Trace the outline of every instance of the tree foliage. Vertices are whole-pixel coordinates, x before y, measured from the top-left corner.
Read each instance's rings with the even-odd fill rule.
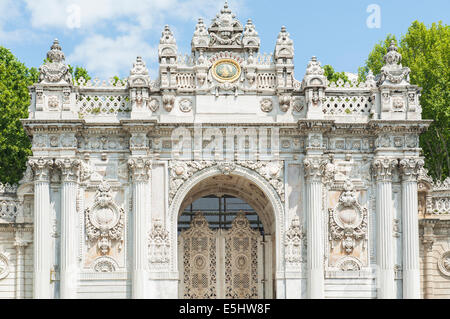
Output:
[[[409,67],[411,71],[410,77],[411,83],[423,88],[420,100],[422,108],[422,118],[434,120],[427,132],[421,135],[420,142],[425,158],[425,167],[429,170],[429,174],[435,179],[444,179],[450,175],[450,89],[449,85],[450,79],[450,27],[439,22],[429,27],[415,20],[409,28],[406,34],[402,36],[399,45],[399,51],[403,56],[402,64]],[[375,74],[379,74],[382,64],[382,58],[387,51],[391,40],[396,38],[389,34],[385,40],[375,45],[364,66],[359,71],[359,76],[364,79],[370,69]]]
[[[327,78],[329,82],[336,82],[340,79],[341,79],[345,82],[349,82],[349,80],[345,72],[335,72],[334,68],[330,65],[326,65],[322,68],[324,69],[324,74]]]
[[[30,101],[28,87],[38,80],[38,72],[35,68],[29,69],[15,58],[13,54],[7,49],[0,46],[0,181],[4,183],[17,183],[21,178],[26,167],[27,158],[31,153],[31,143],[24,129],[20,120],[28,117],[28,108]]]
[[[78,80],[83,77],[86,82],[90,80],[91,78],[89,75],[87,70],[81,67],[77,66],[75,68],[70,65],[68,65],[70,74],[72,75],[72,78],[74,83],[78,83]]]

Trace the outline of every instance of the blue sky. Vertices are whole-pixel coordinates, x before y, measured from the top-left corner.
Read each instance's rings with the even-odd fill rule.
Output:
[[[223,0],[32,0],[0,0],[0,45],[7,47],[23,62],[29,67],[38,67],[42,62],[54,38],[59,38],[68,63],[86,67],[91,74],[102,79],[115,75],[126,77],[137,55],[143,56],[154,78],[157,73],[157,47],[163,26],[168,23],[174,32],[180,52],[190,53],[190,43],[197,19],[203,17],[207,25],[224,4]],[[362,65],[373,46],[389,33],[399,36],[405,33],[413,20],[419,20],[429,25],[440,20],[448,25],[450,14],[450,0],[444,0],[340,0],[305,1],[283,0],[229,0],[229,6],[243,24],[251,17],[261,38],[261,52],[273,52],[276,39],[281,26],[285,25],[295,44],[296,79],[302,79],[308,60],[315,54],[323,64],[330,64],[338,71],[357,72],[358,67]],[[367,12],[368,5],[378,5],[381,18],[379,28],[368,28],[367,20],[374,12]]]

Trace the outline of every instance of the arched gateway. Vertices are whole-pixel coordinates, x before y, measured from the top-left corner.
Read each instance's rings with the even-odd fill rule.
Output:
[[[284,254],[283,233],[284,210],[279,195],[269,181],[255,171],[233,163],[221,162],[223,163],[203,163],[207,168],[196,173],[181,186],[174,197],[170,210],[171,234],[177,234],[178,221],[184,209],[198,199],[210,195],[229,195],[243,200],[254,209],[263,227],[264,237],[251,228],[245,213],[236,214],[231,229],[225,231],[219,227],[218,231],[213,232],[204,216],[200,213],[195,216],[188,231],[182,233],[176,238],[172,238],[172,243],[180,245],[176,251],[178,258],[178,268],[180,275],[179,296],[189,298],[272,298],[276,284],[276,272],[284,267],[283,263],[274,263]],[[171,165],[173,171],[182,174],[187,167],[186,163],[178,162]],[[266,169],[279,169],[272,176],[280,176],[282,167],[268,163],[276,168],[266,166]],[[205,245],[202,250],[198,246],[199,235]],[[196,255],[202,261],[200,266],[196,267]],[[203,282],[199,282],[199,275],[203,275]],[[206,265],[202,262],[206,257],[207,261]]]
[[[448,296],[450,281],[448,224],[450,181],[434,184],[427,175],[420,155],[419,136],[431,122],[421,119],[420,88],[409,83],[409,69],[401,65],[401,57],[394,42],[389,48],[380,75],[369,74],[365,82],[329,83],[316,56],[309,61],[305,70],[294,72],[294,43],[285,27],[281,27],[272,55],[261,54],[258,32],[250,19],[243,26],[226,4],[208,27],[200,18],[194,30],[190,56],[181,56],[169,26],[164,27],[158,49],[158,78],[151,80],[145,62],[139,56],[124,81],[72,80],[60,44],[55,40],[40,71],[39,82],[30,87],[29,117],[22,122],[32,141],[32,153],[24,177],[19,186],[0,185],[0,298],[408,298]]]

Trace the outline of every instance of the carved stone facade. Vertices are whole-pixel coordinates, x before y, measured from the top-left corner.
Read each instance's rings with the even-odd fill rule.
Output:
[[[130,75],[125,81],[71,80],[60,43],[55,40],[40,71],[39,82],[30,88],[29,118],[22,122],[32,142],[32,153],[24,177],[18,186],[0,185],[0,286],[0,297],[11,298],[263,298],[360,298],[449,298],[450,181],[433,182],[424,170],[419,145],[419,136],[431,123],[421,118],[420,95],[421,89],[409,83],[409,68],[401,66],[401,56],[394,42],[388,49],[380,75],[369,74],[366,82],[329,83],[318,58],[314,57],[294,73],[294,43],[286,27],[281,27],[271,55],[261,53],[258,25],[249,20],[242,25],[226,3],[210,25],[199,19],[191,43],[191,56],[182,56],[170,27],[164,27],[158,47],[158,77],[152,80],[145,61],[139,57],[130,63]],[[245,214],[239,216],[229,232],[212,230],[206,217],[196,214],[189,231],[177,233],[181,212],[199,198],[227,195],[240,198],[255,210],[263,226],[259,233],[247,227]]]

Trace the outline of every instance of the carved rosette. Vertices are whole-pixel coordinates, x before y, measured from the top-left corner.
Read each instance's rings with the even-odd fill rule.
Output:
[[[352,256],[345,256],[337,261],[336,266],[339,270],[344,271],[358,271],[362,269],[362,265],[361,261],[357,258]]]
[[[162,269],[169,264],[170,258],[170,246],[169,233],[164,227],[160,219],[155,219],[151,230],[149,234],[148,242],[149,266],[151,268],[158,268]]]
[[[399,164],[401,173],[402,173],[402,180],[405,181],[417,181],[418,178],[424,165],[424,161],[422,159],[418,158],[407,158],[409,159],[404,159],[400,160]]]
[[[150,160],[140,157],[136,158],[133,158],[129,159],[128,163],[131,175],[134,182],[146,182],[149,180],[150,176],[150,171],[152,166]]]
[[[365,248],[365,243],[367,240],[367,222],[368,216],[366,208],[361,206],[358,202],[356,192],[353,185],[350,180],[347,180],[344,185],[344,189],[335,208],[329,210],[329,240],[331,244],[331,249],[334,249],[336,241],[340,243],[345,254],[351,254],[356,246],[359,240],[364,240],[363,244],[363,248]]]
[[[372,172],[375,177],[376,177],[377,181],[392,181],[392,174],[394,170],[397,166],[398,162],[396,159],[390,158],[377,158],[379,159],[375,159],[372,165]]]
[[[93,262],[93,264],[92,268],[95,272],[99,272],[108,273],[114,272],[118,269],[118,265],[117,262],[112,258],[107,256],[103,256],[98,258]]]
[[[287,268],[298,268],[303,260],[302,259],[302,248],[301,250],[303,240],[305,239],[305,235],[301,226],[299,217],[295,216],[292,221],[290,226],[286,233],[285,244],[286,249],[285,252],[285,259]]]
[[[86,234],[90,243],[97,243],[98,250],[102,255],[106,255],[111,249],[113,241],[123,242],[124,221],[125,215],[123,208],[119,208],[113,200],[111,190],[111,186],[105,182],[102,182],[99,186],[96,194],[96,198],[93,206],[85,210]]]
[[[446,276],[450,277],[450,251],[445,251],[439,259],[438,262],[438,267],[441,273],[445,275]]]
[[[65,159],[59,159],[55,161],[55,165],[61,170],[61,180],[64,182],[77,182],[80,170],[81,162],[78,160],[72,160],[67,158]]]
[[[32,159],[28,161],[29,166],[30,166],[34,173],[34,181],[39,182],[49,182],[51,170],[53,169],[53,160],[41,158],[37,159]]]

